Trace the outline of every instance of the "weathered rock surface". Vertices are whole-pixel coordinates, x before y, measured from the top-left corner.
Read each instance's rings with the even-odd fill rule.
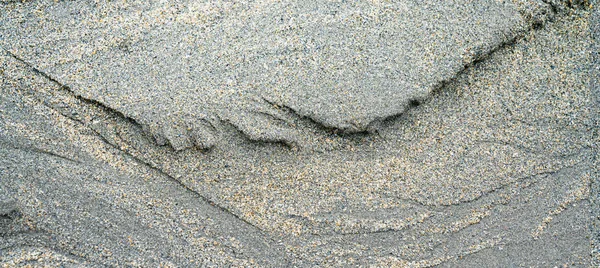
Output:
[[[479,267],[492,266],[591,266],[590,242],[597,241],[597,197],[598,91],[593,66],[595,8],[584,1],[487,1],[485,2],[377,2],[362,6],[346,3],[311,6],[275,2],[196,6],[189,4],[146,3],[95,5],[78,1],[57,3],[45,2],[3,3],[0,28],[2,51],[0,64],[0,262],[9,266],[24,264],[91,266],[211,266],[346,266],[350,265]]]

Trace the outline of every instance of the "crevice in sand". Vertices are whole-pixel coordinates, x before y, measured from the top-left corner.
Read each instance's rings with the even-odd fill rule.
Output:
[[[56,153],[31,146],[22,146],[10,143],[5,143],[7,142],[0,141],[0,145],[2,145],[13,149],[20,150],[33,153],[37,153],[47,155],[54,157],[74,163],[78,163],[81,164],[81,161],[65,156]]]

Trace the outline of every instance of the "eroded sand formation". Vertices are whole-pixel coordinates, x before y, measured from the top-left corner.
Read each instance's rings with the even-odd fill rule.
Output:
[[[223,3],[164,2],[3,2],[0,14],[1,73],[0,122],[0,235],[0,260],[10,266],[25,261],[92,265],[260,265],[265,266],[358,265],[395,266],[590,265],[594,188],[597,177],[597,91],[591,84],[594,5],[581,1],[456,1],[370,1],[361,4],[331,1],[308,4],[279,1]]]

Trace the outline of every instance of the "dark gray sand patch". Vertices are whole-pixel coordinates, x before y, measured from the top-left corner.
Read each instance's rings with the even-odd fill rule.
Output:
[[[600,144],[600,9],[598,6],[598,1],[595,1],[596,6],[593,8],[590,20],[590,30],[592,38],[591,49],[590,74],[590,87],[593,94],[593,103],[591,104],[594,108],[596,112],[594,123],[594,132],[591,139],[595,142],[594,164],[595,166],[595,178],[592,182],[592,194],[591,198],[592,204],[592,213],[593,223],[592,227],[593,243],[593,265],[600,266],[600,168],[600,159],[598,156],[598,144]]]
[[[168,143],[177,150],[193,147],[208,148],[219,142],[222,132],[213,126],[223,121],[233,124],[251,140],[304,144],[307,133],[299,133],[288,117],[307,117],[323,126],[348,132],[358,132],[377,129],[381,120],[406,111],[411,101],[426,99],[432,90],[453,77],[467,65],[527,31],[534,17],[543,20],[553,12],[525,16],[523,6],[536,11],[549,9],[543,4],[526,4],[522,2],[456,1],[442,3],[438,1],[410,1],[359,3],[333,3],[325,2],[301,3],[276,1],[237,3],[192,3],[129,2],[125,3],[49,2],[41,1],[7,4],[1,17],[0,42],[4,48],[85,98],[98,101],[137,121],[161,144]],[[287,108],[285,114],[278,108]]]
[[[100,265],[91,263],[75,256],[73,256],[67,253],[58,252],[50,248],[38,247],[16,247],[4,249],[0,252],[0,262],[3,266],[10,267],[101,267]]]

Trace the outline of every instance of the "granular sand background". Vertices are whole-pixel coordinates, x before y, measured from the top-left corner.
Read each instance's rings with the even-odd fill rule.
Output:
[[[407,113],[381,121],[381,126],[371,133],[347,134],[302,117],[289,117],[288,122],[307,137],[303,144],[255,142],[233,124],[220,124],[222,143],[207,151],[194,148],[177,151],[169,146],[157,146],[144,127],[116,111],[78,96],[9,53],[1,55],[2,92],[0,130],[0,168],[2,196],[9,196],[1,225],[1,261],[7,265],[28,260],[43,263],[81,263],[89,265],[175,266],[198,265],[279,266],[286,265],[467,266],[588,266],[591,262],[591,225],[590,186],[597,178],[597,121],[596,95],[589,83],[591,58],[590,13],[585,10],[565,10],[555,18],[464,70]],[[288,108],[275,106],[283,116],[289,114]]]

